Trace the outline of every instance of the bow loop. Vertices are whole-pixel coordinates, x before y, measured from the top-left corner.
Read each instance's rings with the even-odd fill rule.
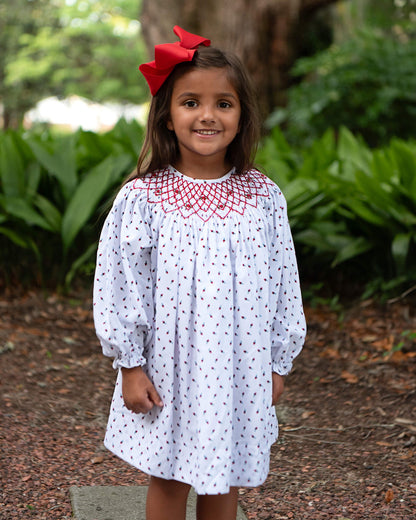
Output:
[[[211,41],[205,38],[188,32],[176,25],[173,29],[174,33],[180,38],[180,42],[177,42],[183,47],[189,49],[196,49],[200,45],[210,46]]]
[[[164,71],[171,69],[171,71],[176,64],[186,61],[191,61],[196,50],[190,50],[190,49],[181,47],[179,44],[163,44],[155,47],[155,67],[157,70]]]
[[[199,45],[210,46],[210,40],[188,32],[176,25],[174,29],[175,34],[181,39],[177,42],[157,45],[155,47],[155,60],[144,64],[140,65],[139,69],[144,76],[149,86],[152,95],[155,95],[171,73],[176,65],[180,63],[192,61],[194,55]]]

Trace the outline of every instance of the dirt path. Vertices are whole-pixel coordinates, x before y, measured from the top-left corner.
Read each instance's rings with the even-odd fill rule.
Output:
[[[345,311],[343,316],[324,308],[307,309],[309,332],[307,344],[287,382],[287,387],[278,409],[282,436],[273,448],[270,475],[266,483],[258,489],[241,491],[241,504],[249,519],[278,520],[288,519],[303,520],[407,520],[416,519],[416,314],[414,303],[402,302],[382,307],[367,302]],[[8,520],[32,518],[50,520],[70,520],[71,514],[68,489],[72,485],[125,485],[147,483],[147,477],[116,459],[101,446],[114,379],[111,362],[102,356],[95,337],[91,319],[91,302],[87,299],[70,300],[31,294],[12,300],[0,296],[0,363],[1,415],[0,438],[2,489],[0,500],[0,519]]]

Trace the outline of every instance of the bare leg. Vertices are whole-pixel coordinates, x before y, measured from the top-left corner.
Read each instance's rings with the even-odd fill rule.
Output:
[[[237,515],[238,497],[238,488],[232,486],[228,495],[199,495],[197,498],[197,520],[235,520]]]
[[[185,520],[186,514],[186,504],[190,486],[186,484],[173,480],[167,480],[155,477],[151,477],[151,479],[147,495],[146,508],[146,520]]]

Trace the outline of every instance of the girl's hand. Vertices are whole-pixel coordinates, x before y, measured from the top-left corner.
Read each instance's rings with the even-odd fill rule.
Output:
[[[272,374],[272,405],[276,405],[278,401],[284,390],[284,377],[274,372]]]
[[[163,408],[163,403],[153,384],[141,367],[128,368],[122,368],[122,393],[125,405],[131,411],[135,413],[148,413],[155,405]]]

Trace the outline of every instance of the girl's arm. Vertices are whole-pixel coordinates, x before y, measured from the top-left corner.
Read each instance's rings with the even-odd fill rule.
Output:
[[[131,368],[146,365],[145,349],[151,340],[153,316],[153,298],[152,294],[153,280],[151,265],[151,252],[153,243],[145,201],[141,190],[136,189],[132,183],[123,186],[116,199],[103,227],[98,248],[94,287],[94,319],[96,332],[102,346],[104,355],[114,358],[113,368]]]
[[[273,207],[272,217],[273,225],[271,231],[272,235],[271,242],[270,267],[270,300],[273,310],[271,337],[272,346],[271,353],[273,373],[284,376],[291,372],[293,361],[300,352],[304,343],[306,332],[306,325],[304,316],[297,264],[294,246],[286,210],[286,202],[280,191],[274,193],[275,198]],[[283,389],[282,382],[278,383],[275,376],[275,386],[281,393]]]

